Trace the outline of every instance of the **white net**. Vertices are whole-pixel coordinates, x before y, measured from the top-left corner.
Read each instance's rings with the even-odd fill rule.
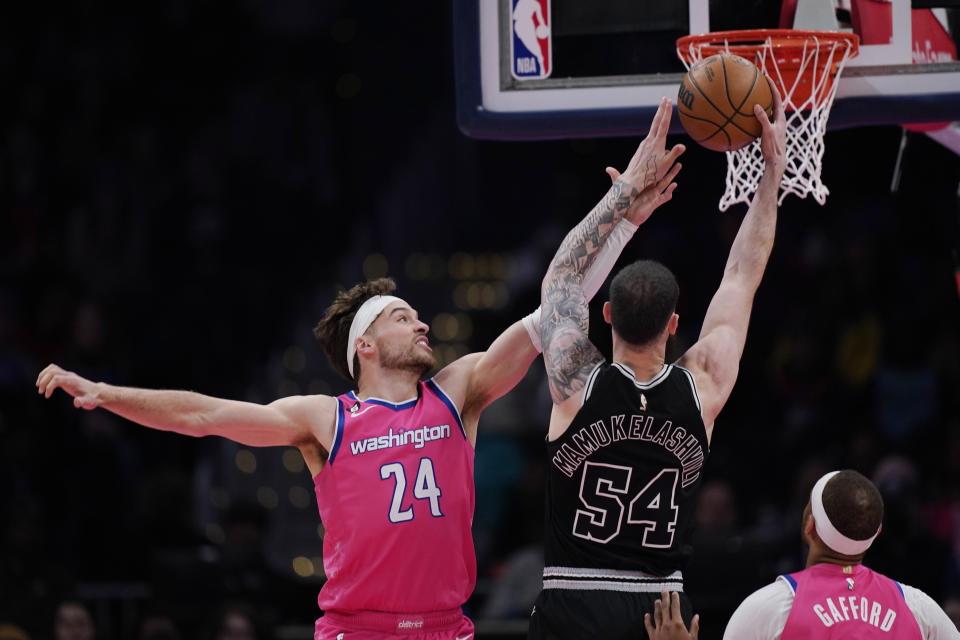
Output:
[[[779,88],[787,122],[786,156],[787,166],[780,184],[779,204],[790,193],[802,198],[811,195],[820,205],[824,204],[829,191],[820,178],[824,151],[824,136],[829,115],[836,93],[839,78],[846,61],[856,53],[855,41],[833,37],[821,39],[811,34],[786,50],[777,49],[771,37],[755,47],[755,64],[769,75]],[[726,152],[728,163],[725,192],[718,204],[722,212],[737,202],[749,203],[763,173],[764,163],[759,139],[739,150]],[[718,51],[717,42],[692,42],[679,53],[687,68]],[[725,40],[718,49],[750,58],[738,43]]]

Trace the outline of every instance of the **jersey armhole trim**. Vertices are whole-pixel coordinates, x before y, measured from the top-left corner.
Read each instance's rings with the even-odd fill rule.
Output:
[[[437,396],[448,408],[454,416],[462,434],[466,440],[467,435],[463,426],[460,414],[455,405],[439,384],[432,378],[425,381],[426,386],[432,390]]]
[[[901,584],[897,581],[893,581],[904,600],[905,602],[906,600],[905,594],[904,592]]]
[[[342,441],[345,420],[343,403],[339,398],[335,398],[337,405],[336,432],[333,446],[328,457],[327,464],[332,465],[337,454]]]
[[[580,405],[582,407],[590,396],[596,378],[604,362],[602,359],[601,361],[597,363],[589,375],[585,386]]]
[[[787,574],[781,574],[778,578],[782,579],[789,587],[794,595],[796,595],[797,582],[793,577]]]
[[[684,373],[689,381],[694,399],[702,419],[703,415],[703,412],[701,403],[697,389],[695,380],[691,372],[684,368],[678,365],[673,365],[678,369]]]

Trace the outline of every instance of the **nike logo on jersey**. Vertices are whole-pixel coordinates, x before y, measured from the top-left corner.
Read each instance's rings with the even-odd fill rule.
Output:
[[[339,633],[336,638],[336,640],[343,640],[345,634],[343,633]]]
[[[457,636],[455,639],[456,640],[468,640],[473,637],[474,633],[473,635],[472,633],[462,637]]]

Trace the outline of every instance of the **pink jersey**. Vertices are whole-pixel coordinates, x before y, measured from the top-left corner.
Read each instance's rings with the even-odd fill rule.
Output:
[[[338,397],[336,438],[324,469],[313,479],[325,535],[323,543],[326,580],[317,600],[321,609],[338,611],[427,612],[460,608],[472,592],[476,578],[476,561],[471,532],[475,500],[473,447],[467,439],[456,407],[433,379],[418,383],[418,397],[398,404],[376,399],[358,400],[353,391]]]
[[[842,639],[853,640],[882,637],[892,640],[921,640],[921,633],[916,619],[906,603],[902,589],[898,583],[861,565],[845,566],[821,563],[799,572],[783,576],[794,592],[794,601],[780,640]]]

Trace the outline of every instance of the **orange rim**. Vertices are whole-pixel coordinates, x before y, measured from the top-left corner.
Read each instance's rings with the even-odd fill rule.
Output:
[[[753,54],[768,45],[778,52],[785,53],[807,49],[815,42],[820,50],[834,47],[838,43],[846,44],[849,48],[849,57],[857,56],[859,49],[859,38],[856,34],[830,31],[776,29],[754,29],[752,30],[723,31],[692,35],[679,38],[676,43],[679,56],[687,62],[694,62],[688,56],[690,45],[699,45],[699,51],[710,55],[724,51],[740,55],[744,53]]]
[[[858,54],[860,37],[851,33],[773,29],[756,29],[754,30],[724,31],[686,36],[677,40],[677,55],[689,65],[718,53],[728,52],[750,60],[766,72],[784,97],[786,110],[795,110],[798,105],[806,105],[814,91],[812,79],[825,72],[829,77],[827,84],[818,83],[814,102],[818,107],[826,103],[843,61]],[[831,55],[837,47],[841,47],[841,56]],[[799,75],[804,75],[803,82],[797,82]],[[760,54],[769,51],[769,56]]]

